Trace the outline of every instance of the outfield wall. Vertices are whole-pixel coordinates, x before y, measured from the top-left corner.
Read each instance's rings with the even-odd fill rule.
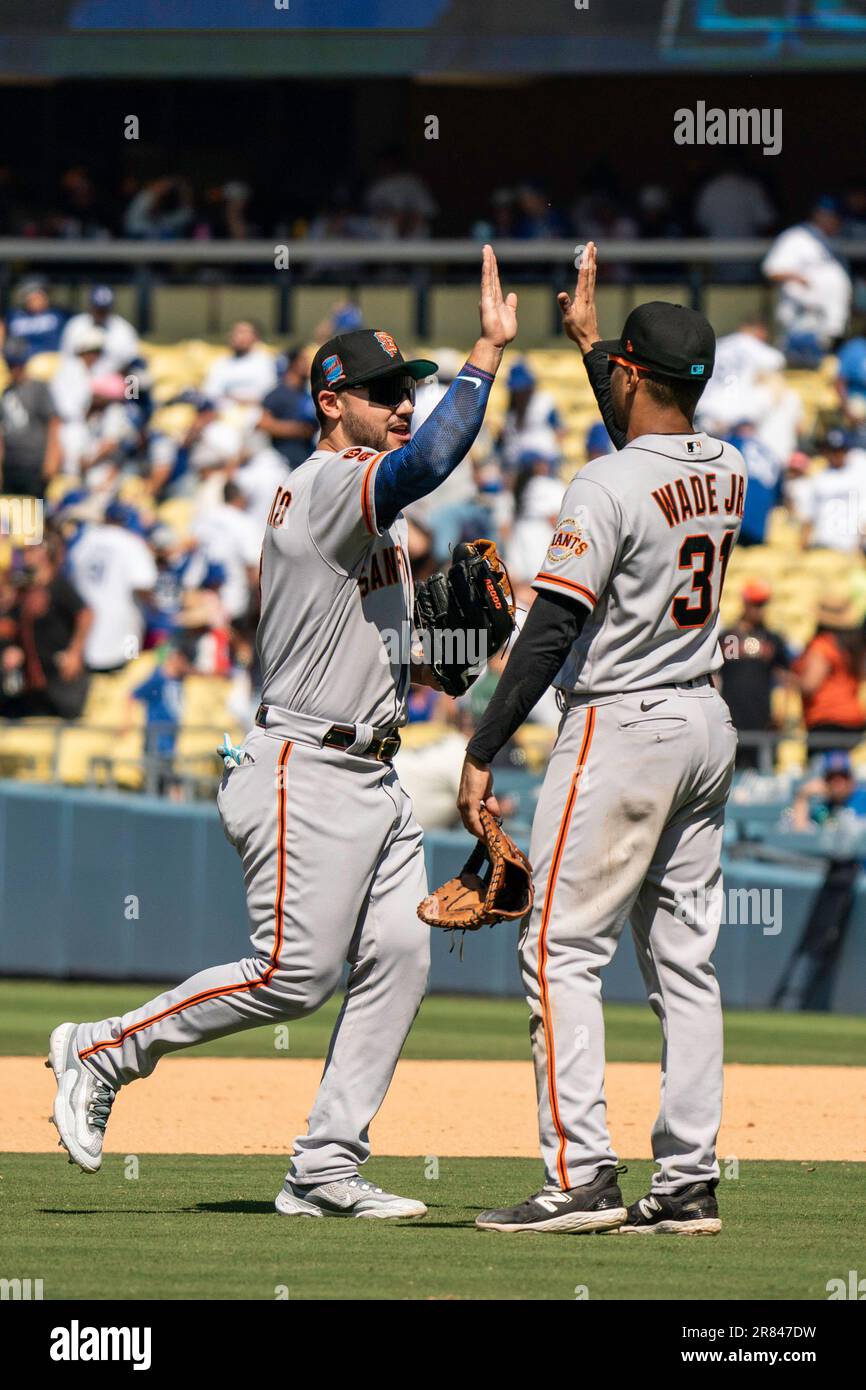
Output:
[[[178,805],[139,796],[77,791],[0,781],[0,974],[58,977],[179,980],[201,968],[245,956],[249,942],[239,860],[224,838],[215,805]],[[820,873],[738,860],[726,865],[726,899],[732,920],[722,926],[715,960],[726,1003],[743,1007],[765,1007],[802,930],[820,880]],[[466,936],[461,962],[458,942],[452,951],[448,934],[433,931],[432,991],[516,996],[522,993],[516,960],[516,926],[505,925]],[[866,1012],[866,880],[863,876],[832,996],[832,1009],[847,1013]],[[440,883],[459,869],[468,849],[466,834],[435,832],[425,838],[430,883]],[[645,995],[630,940],[625,942],[604,975],[605,995],[612,1000],[641,1000]]]

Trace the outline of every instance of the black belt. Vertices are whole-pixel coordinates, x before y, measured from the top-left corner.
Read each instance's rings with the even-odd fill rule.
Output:
[[[401,746],[401,738],[396,725],[379,738],[374,738],[363,751],[358,750],[358,755],[373,758],[380,761],[391,761]],[[354,726],[334,724],[324,735],[322,741],[323,746],[348,749],[357,741],[357,734]],[[268,706],[260,703],[254,722],[261,727],[267,727]]]
[[[401,746],[400,733],[394,728],[381,737],[373,739],[364,750],[357,750],[359,755],[385,762],[391,761]],[[333,725],[322,738],[323,746],[348,749],[356,742],[357,736],[354,726]]]

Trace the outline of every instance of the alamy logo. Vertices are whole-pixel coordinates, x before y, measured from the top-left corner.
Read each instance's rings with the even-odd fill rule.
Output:
[[[783,116],[782,108],[734,108],[726,110],[721,108],[707,108],[706,102],[698,101],[695,109],[681,108],[674,113],[674,141],[680,145],[761,145],[764,156],[776,156],[781,152]]]
[[[151,1365],[151,1345],[152,1329],[148,1327],[107,1327],[81,1326],[78,1320],[73,1319],[69,1327],[58,1326],[51,1330],[50,1358],[55,1361],[118,1361],[133,1362],[133,1370],[148,1370]]]
[[[0,1301],[24,1301],[43,1300],[43,1278],[33,1279],[29,1278],[0,1278]]]

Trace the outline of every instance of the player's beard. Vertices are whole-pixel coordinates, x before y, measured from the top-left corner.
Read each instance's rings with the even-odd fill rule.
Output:
[[[381,451],[388,448],[388,421],[377,427],[372,420],[364,417],[354,411],[348,400],[344,398],[342,421],[344,429],[352,444],[366,447]]]

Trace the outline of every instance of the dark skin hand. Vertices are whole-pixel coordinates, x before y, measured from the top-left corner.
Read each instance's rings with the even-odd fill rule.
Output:
[[[493,793],[493,773],[489,765],[481,762],[467,754],[464,762],[457,802],[458,810],[465,828],[476,838],[483,839],[484,834],[479,815],[479,807],[483,804],[494,817],[501,820],[502,812],[499,801]]]

